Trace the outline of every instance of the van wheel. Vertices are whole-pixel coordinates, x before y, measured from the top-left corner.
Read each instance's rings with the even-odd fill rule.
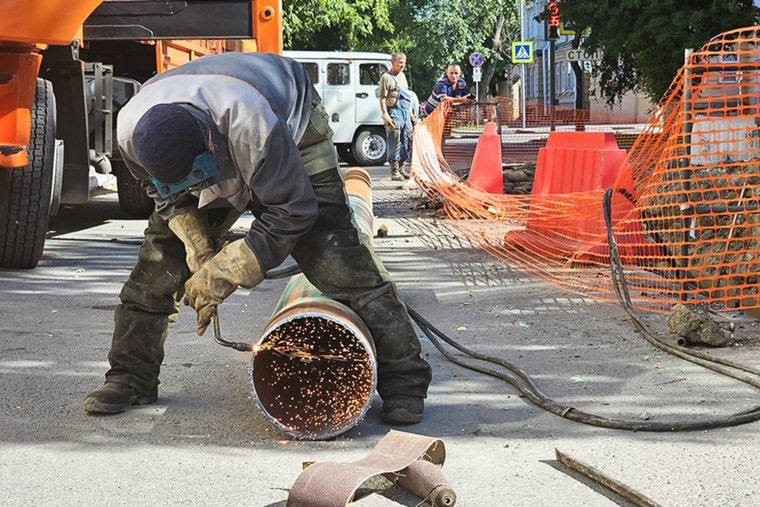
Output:
[[[336,144],[336,150],[341,160],[350,165],[356,165],[357,161],[352,152],[351,151],[351,144]]]
[[[31,115],[31,135],[28,149],[29,165],[22,168],[0,170],[0,268],[32,268],[36,267],[42,255],[50,215],[55,174],[54,162],[55,154],[56,108],[52,85],[49,81],[37,78],[35,95]]]
[[[386,149],[387,145],[385,135],[385,130],[380,128],[367,128],[360,130],[354,141],[352,148],[352,153],[358,164],[364,166],[383,165],[386,161]]]

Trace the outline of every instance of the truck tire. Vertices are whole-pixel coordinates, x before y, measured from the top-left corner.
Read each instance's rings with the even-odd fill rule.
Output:
[[[35,94],[31,115],[31,133],[28,153],[30,162],[28,166],[14,169],[0,168],[0,268],[27,269],[36,267],[43,252],[50,214],[53,188],[56,124],[56,107],[52,84],[48,81],[37,78]]]
[[[149,218],[155,207],[155,202],[140,185],[139,181],[135,179],[121,161],[112,160],[112,164],[118,164],[118,168],[115,172],[117,179],[117,190],[120,207],[123,212],[130,216],[138,218]]]
[[[356,137],[352,146],[352,154],[358,164],[364,166],[383,165],[386,161],[386,145],[385,130],[382,128],[371,127],[360,130]]]

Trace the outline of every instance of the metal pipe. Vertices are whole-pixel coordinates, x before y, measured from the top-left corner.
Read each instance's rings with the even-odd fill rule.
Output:
[[[320,440],[336,436],[358,424],[369,408],[377,381],[377,361],[371,334],[359,316],[348,307],[326,297],[300,273],[290,278],[277,304],[272,318],[253,348],[254,353],[248,366],[248,383],[252,399],[271,424],[281,431],[299,439]],[[350,168],[344,174],[348,201],[362,241],[370,242],[372,235],[372,205],[369,174],[361,168]]]
[[[684,49],[684,79],[683,104],[684,116],[683,131],[685,151],[685,156],[679,160],[679,177],[682,183],[683,192],[679,196],[680,210],[684,211],[690,208],[691,171],[691,152],[690,147],[692,139],[691,135],[693,130],[692,103],[692,70],[690,64],[693,49]],[[688,274],[689,260],[689,249],[693,246],[692,229],[695,223],[694,219],[687,217],[683,217],[684,231],[680,251],[677,274],[681,282],[681,301],[688,301],[689,295],[686,286]]]

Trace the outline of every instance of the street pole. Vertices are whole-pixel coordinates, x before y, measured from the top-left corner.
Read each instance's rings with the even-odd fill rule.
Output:
[[[525,64],[521,62],[521,80],[520,78],[521,88],[520,97],[521,101],[520,108],[521,106],[522,128],[526,129],[526,99],[525,95],[526,91],[525,80]],[[525,41],[524,9],[524,0],[520,0],[520,40]]]
[[[556,84],[555,61],[555,40],[550,40],[549,53],[549,61],[550,95],[550,105],[555,107],[556,103]]]

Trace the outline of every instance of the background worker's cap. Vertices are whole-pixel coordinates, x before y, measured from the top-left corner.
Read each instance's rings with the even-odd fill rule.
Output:
[[[175,183],[186,177],[192,169],[195,158],[200,154],[208,150],[203,129],[188,110],[177,104],[159,104],[149,109],[140,119],[136,125],[132,134],[132,144],[137,160],[147,173],[163,183]]]

